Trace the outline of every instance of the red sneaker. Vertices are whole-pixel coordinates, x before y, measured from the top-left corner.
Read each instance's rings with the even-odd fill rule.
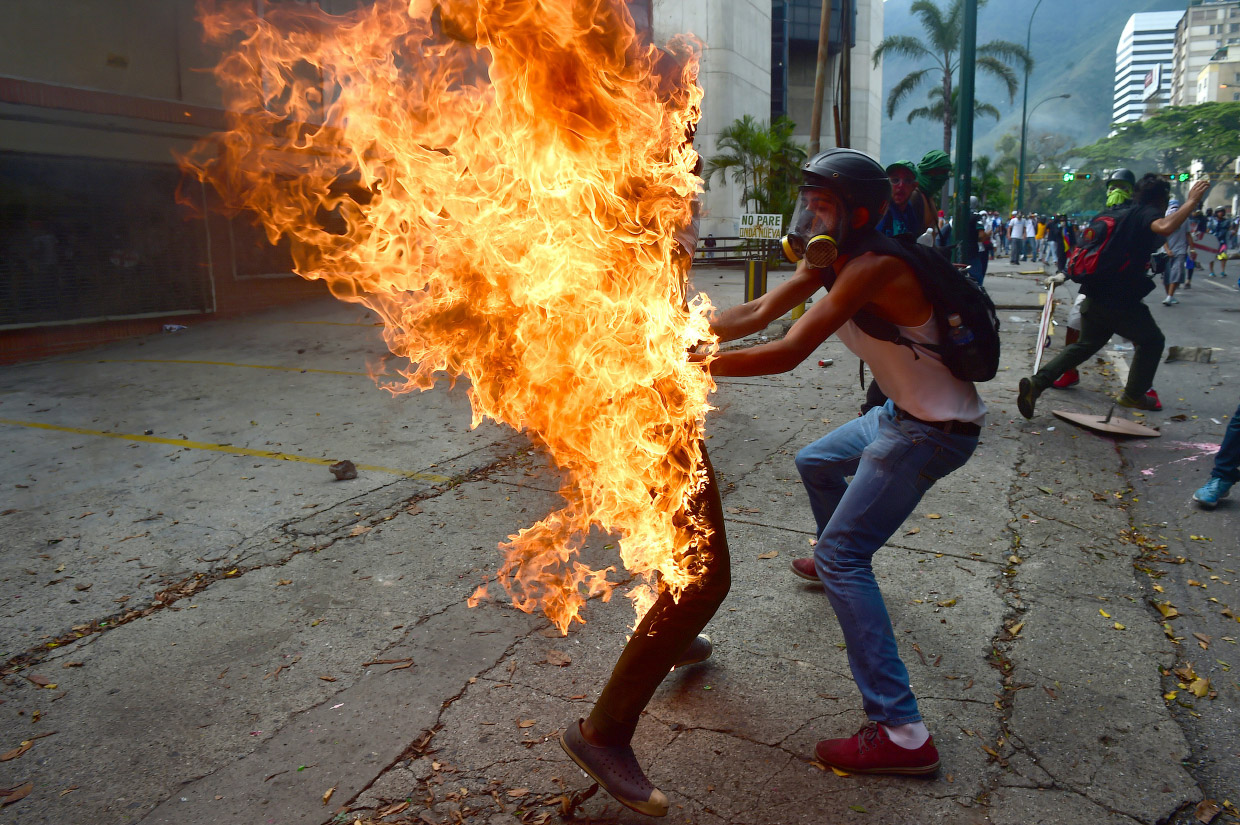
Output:
[[[1053,388],[1064,389],[1074,386],[1080,382],[1079,372],[1075,369],[1069,369],[1052,383]]]
[[[893,743],[882,726],[874,722],[868,722],[857,734],[849,738],[824,740],[817,743],[815,753],[818,759],[825,764],[848,773],[918,775],[931,774],[938,770],[940,763],[939,756],[932,737],[917,749],[907,749]]]
[[[1156,411],[1161,411],[1162,406],[1158,396],[1155,390],[1152,388],[1146,392],[1146,397],[1153,401],[1153,406],[1149,408]]]
[[[791,565],[791,569],[793,573],[801,578],[817,582],[820,581],[813,558],[799,558],[792,561]]]

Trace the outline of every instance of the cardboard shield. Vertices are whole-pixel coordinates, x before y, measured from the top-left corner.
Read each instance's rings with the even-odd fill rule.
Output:
[[[1125,418],[1115,416],[1113,408],[1107,415],[1100,415],[1088,413],[1081,413],[1064,410],[1053,410],[1053,415],[1061,419],[1101,434],[1135,437],[1155,438],[1161,435],[1159,431]]]

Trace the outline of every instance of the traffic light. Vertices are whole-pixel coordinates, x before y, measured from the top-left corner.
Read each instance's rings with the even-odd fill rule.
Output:
[[[1179,182],[1184,182],[1190,180],[1190,173],[1182,172],[1178,174],[1177,178]]]
[[[1093,176],[1092,173],[1084,173],[1076,175],[1081,179],[1086,180],[1091,180]]]
[[[1064,172],[1062,176],[1063,182],[1071,182],[1075,180],[1076,175],[1072,172]]]

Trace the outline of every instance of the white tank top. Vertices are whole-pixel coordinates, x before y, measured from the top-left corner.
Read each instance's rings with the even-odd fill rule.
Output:
[[[865,361],[881,388],[896,406],[917,418],[929,421],[958,421],[984,424],[986,409],[973,383],[960,380],[953,375],[936,353],[926,348],[882,341],[865,334],[851,319],[836,331],[837,336],[852,352]],[[938,333],[932,316],[924,323],[915,327],[896,326],[901,335],[915,343],[938,344]]]

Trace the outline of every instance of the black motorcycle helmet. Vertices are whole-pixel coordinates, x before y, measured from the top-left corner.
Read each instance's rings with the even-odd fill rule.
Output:
[[[1136,184],[1135,174],[1129,169],[1123,168],[1113,170],[1106,182],[1108,186],[1115,181],[1120,181],[1126,183],[1130,191],[1135,188]]]
[[[877,161],[862,152],[845,148],[836,148],[822,152],[810,159],[801,167],[804,185],[828,189],[853,212],[862,206],[868,213],[867,222],[857,229],[861,231],[871,229],[876,225],[892,193],[887,172]]]

